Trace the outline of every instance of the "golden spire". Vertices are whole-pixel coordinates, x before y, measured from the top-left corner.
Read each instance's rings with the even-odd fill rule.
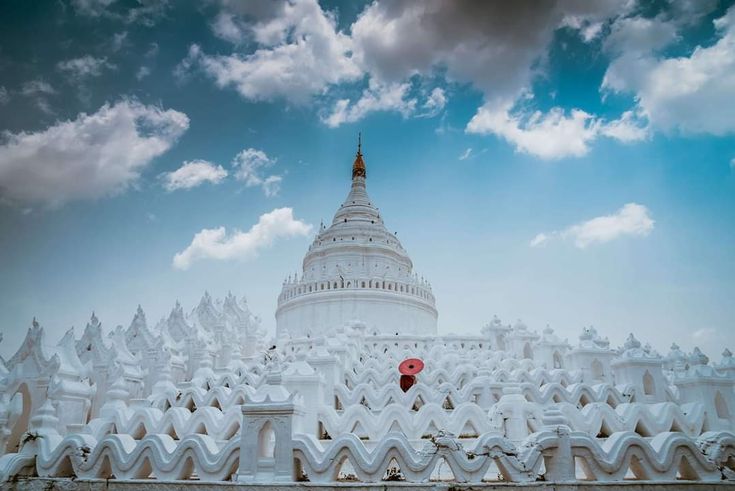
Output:
[[[358,176],[366,178],[366,167],[362,157],[361,148],[361,132],[358,135],[358,145],[357,152],[355,160],[353,164],[352,173],[352,177],[353,181]]]

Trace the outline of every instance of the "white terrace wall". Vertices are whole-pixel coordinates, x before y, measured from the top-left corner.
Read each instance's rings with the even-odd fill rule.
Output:
[[[189,316],[177,305],[169,318],[150,329],[137,311],[128,336],[97,337],[100,322],[93,322],[78,341],[71,332],[52,350],[46,346],[42,327],[35,323],[17,355],[1,366],[0,428],[4,446],[0,462],[0,478],[6,480],[28,475],[59,478],[168,481],[197,479],[202,482],[284,483],[307,479],[314,483],[334,483],[346,479],[371,483],[399,477],[417,483],[441,479],[472,483],[496,480],[516,482],[590,480],[602,482],[687,480],[716,483],[732,479],[735,459],[733,365],[730,357],[713,366],[700,352],[663,358],[631,336],[622,348],[615,350],[591,328],[583,332],[577,345],[564,350],[563,368],[549,367],[544,347],[565,345],[546,330],[540,337],[525,327],[500,327],[495,322],[479,336],[374,335],[357,321],[323,336],[267,340],[255,321],[243,323],[248,311],[240,304],[237,316],[206,295]],[[398,385],[397,363],[408,357],[420,357],[427,363],[414,386],[404,393]],[[104,356],[84,351],[93,344],[108,358],[104,379],[93,375]],[[514,339],[531,340],[532,360],[519,354]],[[507,339],[509,351],[497,350],[499,339]],[[602,370],[592,371],[593,360],[599,360]],[[175,372],[191,374],[177,380]]]

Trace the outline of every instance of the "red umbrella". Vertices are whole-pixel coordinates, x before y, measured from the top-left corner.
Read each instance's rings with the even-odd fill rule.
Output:
[[[422,371],[424,367],[424,363],[421,359],[415,358],[409,358],[400,363],[398,368],[400,373],[404,375],[415,375]]]

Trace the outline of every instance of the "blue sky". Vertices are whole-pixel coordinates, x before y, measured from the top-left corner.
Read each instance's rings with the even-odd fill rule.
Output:
[[[177,299],[192,309],[205,290],[220,298],[230,291],[244,297],[270,330],[281,281],[298,269],[315,227],[329,221],[347,192],[357,133],[362,131],[370,194],[411,255],[416,269],[433,283],[441,333],[474,333],[496,313],[508,324],[520,318],[535,330],[548,324],[574,343],[583,326],[593,325],[618,346],[630,331],[665,354],[673,340],[689,351],[697,344],[715,361],[724,346],[735,346],[735,15],[731,2],[452,2],[444,1],[351,3],[296,0],[269,2],[124,2],[120,0],[64,0],[53,2],[4,2],[0,8],[0,296],[1,355],[12,355],[35,315],[54,341],[72,325],[81,332],[93,309],[107,329],[128,324],[139,303],[152,323],[167,314]]]

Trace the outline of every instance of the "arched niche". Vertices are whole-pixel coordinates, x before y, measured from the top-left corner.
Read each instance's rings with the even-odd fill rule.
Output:
[[[718,419],[723,419],[730,420],[730,413],[726,402],[720,391],[718,390],[715,395],[714,402],[716,412]]]
[[[275,433],[271,421],[267,421],[261,428],[258,435],[258,459],[273,459],[275,454]]]
[[[530,343],[526,342],[524,345],[523,350],[523,358],[526,359],[533,359],[533,352],[531,348]]]
[[[643,377],[643,390],[645,395],[655,395],[655,386],[653,377],[647,369]]]

